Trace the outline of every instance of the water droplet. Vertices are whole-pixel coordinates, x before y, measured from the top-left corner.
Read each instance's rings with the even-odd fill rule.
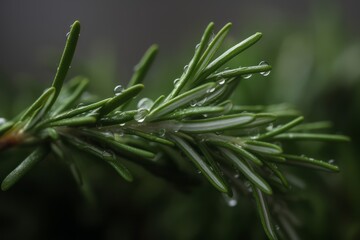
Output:
[[[266,128],[267,131],[269,131],[273,130],[273,125],[271,122]]]
[[[219,84],[217,85],[221,85],[225,84],[225,81],[227,81],[223,78],[224,79],[220,79],[217,83]]]
[[[68,38],[70,34],[70,32],[67,32],[66,34],[66,38]]]
[[[195,49],[198,49],[200,45],[200,43],[198,43],[197,45],[196,43]]]
[[[241,76],[245,79],[248,79],[252,77],[252,74],[248,74],[246,75]]]
[[[0,118],[0,125],[4,124],[6,121],[6,119],[4,118]]]
[[[173,82],[175,87],[176,86],[179,84],[180,78],[176,78]]]
[[[187,65],[185,65],[184,68],[184,72],[187,72],[189,66]]]
[[[199,174],[203,173],[199,170],[197,170],[197,173]]]
[[[125,126],[125,123],[122,123],[118,125],[122,126],[121,127]]]
[[[280,226],[279,225],[275,225],[275,230],[278,231],[280,230]]]
[[[335,164],[335,160],[333,159],[331,159],[327,162],[330,164]]]
[[[143,98],[138,102],[137,107],[139,109],[143,109],[150,110],[153,105],[154,104],[152,100],[148,98]]]
[[[208,117],[208,114],[203,114],[203,117],[206,118]]]
[[[210,88],[208,91],[208,93],[212,93],[216,90],[215,86],[214,88]]]
[[[108,132],[104,132],[103,135],[107,138],[113,138],[114,136],[113,132],[107,131]]]
[[[206,97],[196,103],[196,106],[201,106],[206,103],[207,99]]]
[[[265,61],[261,61],[259,64],[259,66],[268,66],[269,64]],[[270,70],[265,72],[260,72],[260,74],[264,76],[268,76],[269,75],[271,71]]]
[[[236,192],[233,191],[233,196],[231,197],[226,194],[223,194],[223,197],[226,203],[229,207],[234,207],[236,206],[238,202],[237,199]]]
[[[149,111],[147,109],[141,108],[139,109],[138,109],[136,114],[134,116],[134,120],[140,123],[144,122],[145,119]]]
[[[190,103],[191,108],[192,107],[195,107],[197,105],[197,101],[196,100],[192,100]]]
[[[165,136],[166,130],[164,129],[160,129],[158,132],[158,134],[160,137],[164,137]]]
[[[240,177],[239,173],[235,173],[237,174],[234,174],[234,178],[239,178]]]
[[[115,96],[117,96],[123,92],[124,90],[124,89],[122,85],[117,85],[116,87],[115,85],[114,91],[113,89]]]

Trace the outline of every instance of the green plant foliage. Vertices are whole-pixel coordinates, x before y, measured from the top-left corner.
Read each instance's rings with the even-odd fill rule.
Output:
[[[51,154],[68,164],[78,183],[82,184],[81,170],[68,160],[66,156],[69,149],[92,155],[107,163],[126,181],[132,181],[135,176],[127,166],[127,162],[133,162],[171,181],[169,174],[175,169],[168,166],[177,166],[177,174],[192,175],[199,171],[215,189],[231,198],[233,194],[233,189],[246,190],[244,196],[254,198],[263,227],[269,239],[277,239],[278,235],[285,236],[289,230],[289,225],[284,226],[284,232],[275,231],[276,220],[272,216],[273,206],[277,199],[291,187],[291,181],[286,177],[292,174],[282,166],[299,166],[336,172],[340,169],[330,162],[316,160],[303,154],[288,152],[285,146],[289,141],[330,141],[345,142],[350,140],[347,136],[312,132],[330,127],[329,122],[309,123],[302,124],[303,118],[300,113],[285,106],[245,106],[233,104],[228,98],[234,93],[239,82],[248,80],[250,74],[259,74],[265,77],[271,72],[271,66],[263,61],[257,66],[238,67],[233,69],[222,68],[226,63],[261,39],[261,33],[256,33],[222,53],[218,57],[214,57],[231,27],[228,23],[211,39],[214,23],[209,24],[195,50],[194,55],[180,77],[174,81],[174,89],[166,96],[161,96],[154,102],[146,97],[137,101],[137,109],[127,109],[144,87],[142,82],[154,59],[158,49],[156,45],[151,46],[135,69],[134,73],[126,89],[120,86],[114,87],[115,95],[95,102],[84,102],[84,94],[89,81],[85,78],[77,77],[63,84],[74,54],[80,30],[80,24],[77,20],[71,27],[61,60],[52,85],[28,108],[20,116],[0,125],[0,151],[25,146],[36,146],[31,154],[5,178],[1,186],[6,191],[40,161]],[[182,168],[183,164],[192,166],[197,170],[191,171],[191,167]]]

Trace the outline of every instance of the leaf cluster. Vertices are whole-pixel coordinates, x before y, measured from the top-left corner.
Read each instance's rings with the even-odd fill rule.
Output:
[[[0,125],[0,152],[12,147],[33,146],[33,152],[12,171],[2,182],[1,188],[6,191],[39,162],[51,154],[68,164],[78,183],[82,185],[81,173],[69,151],[80,151],[94,156],[110,165],[125,181],[132,181],[134,177],[126,165],[127,161],[133,162],[153,173],[177,184],[185,184],[188,178],[198,172],[217,190],[231,199],[236,191],[255,200],[264,230],[269,238],[273,239],[292,230],[289,225],[284,226],[284,233],[276,233],[269,203],[273,203],[277,194],[282,194],[289,190],[291,185],[283,166],[287,165],[300,166],[334,172],[340,171],[333,163],[310,158],[302,154],[290,153],[281,146],[290,141],[349,141],[348,136],[329,134],[315,132],[331,127],[328,122],[302,123],[304,119],[298,112],[285,106],[250,106],[236,105],[229,99],[241,81],[247,81],[252,74],[267,76],[271,70],[271,66],[264,61],[257,65],[228,69],[225,64],[261,39],[261,33],[256,33],[220,54],[216,55],[231,27],[230,23],[224,26],[217,34],[213,34],[215,24],[209,23],[194,51],[194,55],[185,67],[182,75],[174,81],[174,87],[168,95],[161,95],[154,101],[145,97],[137,102],[137,109],[129,109],[130,104],[144,88],[142,82],[154,59],[158,49],[156,45],[151,46],[135,68],[134,73],[125,89],[121,86],[115,87],[115,95],[98,101],[82,103],[88,82],[85,77],[77,77],[64,84],[75,50],[80,31],[80,24],[77,20],[71,27],[57,72],[52,84],[32,105],[12,120]]]

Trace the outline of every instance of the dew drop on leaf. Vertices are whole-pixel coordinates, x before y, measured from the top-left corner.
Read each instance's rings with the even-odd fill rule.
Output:
[[[139,109],[143,109],[150,110],[153,105],[154,104],[152,100],[148,98],[143,98],[138,102],[137,107]]]
[[[259,66],[268,66],[269,64],[265,61],[261,61],[259,64]],[[270,71],[260,72],[260,74],[264,76],[268,76],[269,75],[271,71],[269,70]]]
[[[192,100],[190,103],[190,105],[191,107],[195,107],[197,103],[196,100]]]
[[[248,74],[246,75],[241,76],[245,79],[248,79],[252,77],[252,74]]]
[[[330,164],[335,164],[335,160],[333,159],[331,159],[327,162]]]
[[[161,129],[158,131],[158,135],[161,137],[165,136],[166,130],[165,129]]]
[[[176,78],[173,82],[175,87],[176,86],[180,83],[179,82],[180,78]]]
[[[208,93],[212,93],[216,90],[215,87],[214,88],[210,88],[208,91]]]
[[[223,194],[223,197],[226,203],[229,207],[234,207],[236,206],[238,202],[236,193],[234,192],[232,197],[230,197],[226,194]]]
[[[124,90],[124,89],[122,85],[117,85],[116,87],[115,85],[114,91],[113,89],[115,96],[117,96],[123,92]]]
[[[225,79],[221,79],[217,82],[219,86],[220,85],[226,84],[225,83],[226,80]]]
[[[140,123],[144,122],[145,119],[149,111],[147,109],[141,108],[139,109],[138,109],[136,114],[134,116],[134,120]]]

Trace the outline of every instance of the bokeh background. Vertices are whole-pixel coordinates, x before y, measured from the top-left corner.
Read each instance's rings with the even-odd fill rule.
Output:
[[[335,160],[342,170],[340,174],[325,174],[304,169],[297,172],[302,186],[291,194],[290,200],[297,199],[291,205],[292,212],[300,219],[296,229],[301,239],[360,239],[360,164],[359,159],[360,123],[360,58],[359,3],[350,0],[336,1],[234,1],[144,1],[100,1],[90,0],[68,1],[38,1],[0,0],[0,116],[9,119],[34,100],[51,82],[71,23],[78,18],[82,24],[82,30],[77,50],[69,76],[84,75],[91,79],[90,90],[101,96],[112,96],[114,85],[125,84],[131,76],[132,70],[144,51],[153,43],[159,44],[160,52],[146,82],[146,92],[151,98],[167,91],[190,58],[194,48],[207,24],[212,20],[219,30],[226,22],[233,22],[233,28],[225,43],[228,47],[257,31],[264,33],[262,40],[230,64],[236,65],[255,64],[265,59],[274,67],[269,77],[254,77],[242,83],[234,98],[239,104],[272,104],[286,102],[301,110],[308,121],[332,120],[335,132],[349,135],[353,139],[351,144],[319,144],[299,146],[316,155]],[[85,170],[89,185],[86,194],[80,191],[65,165],[52,159],[41,164],[9,191],[0,193],[0,239],[254,239],[265,239],[252,202],[240,196],[237,207],[228,207],[222,197],[205,184],[185,192],[135,166],[136,182],[129,184],[124,182],[113,172],[93,159],[84,159],[80,156],[79,163]],[[0,174],[1,180],[22,158],[21,153],[15,156],[12,151],[0,154]]]

